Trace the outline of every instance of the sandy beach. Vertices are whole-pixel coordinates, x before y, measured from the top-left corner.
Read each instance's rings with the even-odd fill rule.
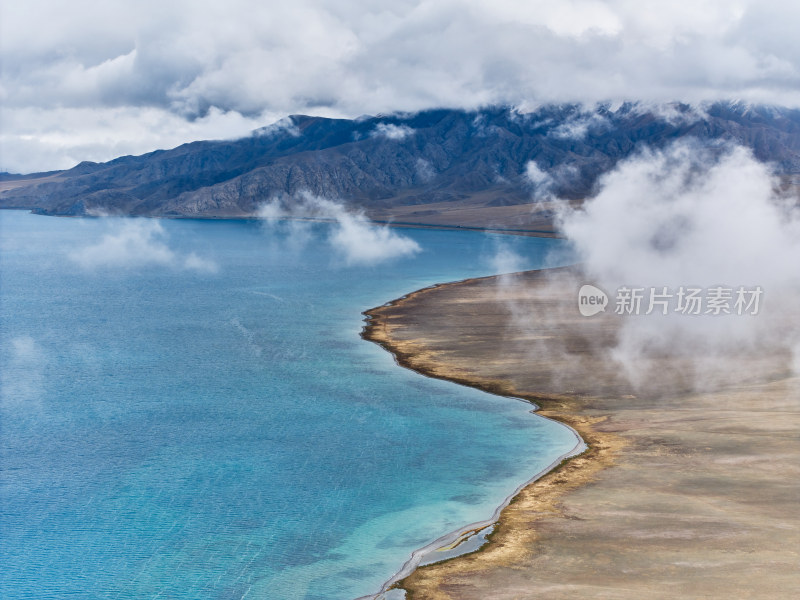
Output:
[[[364,336],[391,351],[401,365],[427,375],[535,402],[541,415],[561,421],[577,430],[590,448],[523,489],[501,513],[497,526],[482,551],[418,569],[399,583],[409,599],[632,598],[793,598],[800,594],[800,478],[800,383],[790,367],[791,357],[781,349],[760,348],[758,353],[734,352],[701,387],[692,366],[703,357],[642,357],[635,383],[611,357],[621,318],[607,312],[588,319],[578,315],[575,300],[579,278],[570,270],[468,280],[427,288],[369,312]]]

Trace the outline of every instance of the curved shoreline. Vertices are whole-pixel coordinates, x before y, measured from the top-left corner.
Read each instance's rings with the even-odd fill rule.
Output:
[[[572,427],[588,443],[587,451],[564,462],[521,490],[503,510],[482,548],[419,566],[390,587],[393,600],[405,589],[407,600],[487,600],[603,598],[671,600],[677,597],[795,599],[800,582],[796,561],[800,530],[796,507],[800,469],[800,374],[794,368],[792,348],[782,346],[745,352],[733,348],[708,366],[702,354],[637,355],[621,363],[614,356],[622,331],[623,317],[604,313],[588,320],[575,310],[575,296],[584,278],[577,270],[564,269],[474,279],[428,287],[371,310],[362,336],[390,350],[398,364],[427,376],[538,404],[538,414]],[[636,382],[628,378],[628,367],[642,376]],[[711,378],[698,381],[697,372]]]
[[[355,600],[374,600],[415,571],[422,561],[432,553],[453,544],[468,533],[476,534],[499,521],[501,513],[521,491],[551,471],[566,460],[579,455],[586,451],[588,447],[578,433],[571,427],[562,423],[558,423],[569,429],[576,436],[575,445],[572,449],[553,460],[550,464],[539,471],[532,477],[520,485],[497,506],[489,519],[472,523],[442,536],[436,539],[425,546],[412,552],[411,556],[403,565],[400,570],[387,580],[376,594],[361,597]],[[448,560],[462,556],[467,553],[461,553],[442,560]],[[470,553],[478,553],[488,542]]]
[[[384,314],[385,309],[400,306],[424,294],[443,288],[472,284],[477,282],[495,280],[502,275],[492,275],[436,284],[416,290],[384,304],[363,312],[366,322],[361,332],[361,337],[378,345],[391,354],[396,364],[426,377],[444,380],[498,396],[529,403],[538,417],[553,421],[569,429],[575,437],[576,442],[572,449],[556,458],[547,466],[522,483],[497,506],[489,519],[466,525],[454,531],[445,534],[413,552],[410,557],[396,573],[384,583],[379,591],[374,594],[361,597],[355,600],[376,600],[395,587],[416,571],[422,561],[433,552],[452,544],[469,532],[475,534],[489,526],[501,523],[503,511],[524,491],[568,461],[587,452],[591,448],[573,424],[581,428],[584,434],[588,433],[584,427],[561,414],[543,415],[541,403],[551,404],[554,400],[560,404],[567,397],[552,395],[533,396],[509,393],[502,384],[494,385],[475,379],[442,375],[433,368],[415,362],[413,355],[406,352],[387,334],[387,320]],[[467,554],[475,555],[485,550],[492,544],[488,538],[478,549],[449,557],[445,561],[456,559]],[[592,431],[593,437],[597,435],[597,431]]]

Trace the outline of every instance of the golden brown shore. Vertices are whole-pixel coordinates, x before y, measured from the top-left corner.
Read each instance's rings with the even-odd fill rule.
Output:
[[[477,553],[418,569],[399,583],[413,600],[463,599],[592,598],[800,598],[800,383],[790,368],[790,357],[780,351],[761,350],[757,356],[734,356],[728,366],[731,381],[700,391],[687,379],[687,364],[668,356],[647,360],[640,370],[646,374],[642,385],[634,389],[606,352],[614,341],[619,321],[610,313],[586,319],[574,309],[578,279],[568,270],[551,277],[535,271],[510,277],[477,279],[428,288],[370,312],[365,336],[393,352],[401,364],[430,376],[447,379],[496,393],[530,399],[542,407],[539,413],[575,427],[590,449],[525,488],[503,512],[490,544]]]

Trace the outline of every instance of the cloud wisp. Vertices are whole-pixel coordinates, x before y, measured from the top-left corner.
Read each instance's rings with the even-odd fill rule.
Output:
[[[372,133],[372,137],[384,137],[392,140],[399,141],[404,139],[413,134],[414,130],[408,126],[402,125],[397,125],[389,123],[379,123]]]
[[[44,371],[49,358],[41,345],[29,335],[21,335],[11,338],[4,358],[4,367],[0,376],[0,409],[18,415],[28,416],[32,413],[36,414],[41,408],[45,386],[45,380]]]
[[[319,219],[332,221],[334,225],[326,241],[348,266],[362,265],[371,266],[399,258],[413,256],[422,250],[413,239],[398,233],[388,226],[380,226],[373,223],[361,212],[351,212],[342,204],[304,192],[292,198],[275,199],[261,207],[258,216],[273,225],[284,219]],[[295,221],[289,221],[289,244],[303,245],[310,239],[310,233],[306,223]]]
[[[67,257],[82,268],[88,270],[111,269],[133,269],[149,267],[164,267],[189,270],[201,273],[214,273],[218,271],[218,265],[212,260],[199,256],[194,252],[184,255],[173,250],[168,243],[168,235],[164,228],[158,221],[142,219],[123,219],[112,224],[112,231],[105,233],[98,242],[70,252]]]
[[[552,175],[543,169],[534,161],[529,161],[526,166],[525,177],[533,188],[534,198],[550,198],[556,182]]]

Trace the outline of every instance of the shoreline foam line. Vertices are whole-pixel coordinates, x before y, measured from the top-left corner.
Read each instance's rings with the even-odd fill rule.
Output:
[[[361,597],[355,600],[379,600],[380,596],[388,591],[394,584],[410,575],[428,555],[454,543],[460,538],[469,533],[475,534],[498,522],[502,512],[521,491],[551,471],[565,460],[582,454],[588,447],[576,430],[568,425],[536,414],[534,410],[530,412],[537,417],[553,421],[569,429],[574,435],[576,439],[576,444],[571,450],[561,455],[531,478],[521,484],[498,505],[490,518],[485,520],[473,523],[446,534],[436,539],[425,546],[414,551],[398,572],[385,582],[379,591],[375,594]],[[466,552],[448,557],[446,560],[467,554]],[[528,403],[528,401],[520,398],[515,399]],[[484,545],[472,552],[478,552]]]

